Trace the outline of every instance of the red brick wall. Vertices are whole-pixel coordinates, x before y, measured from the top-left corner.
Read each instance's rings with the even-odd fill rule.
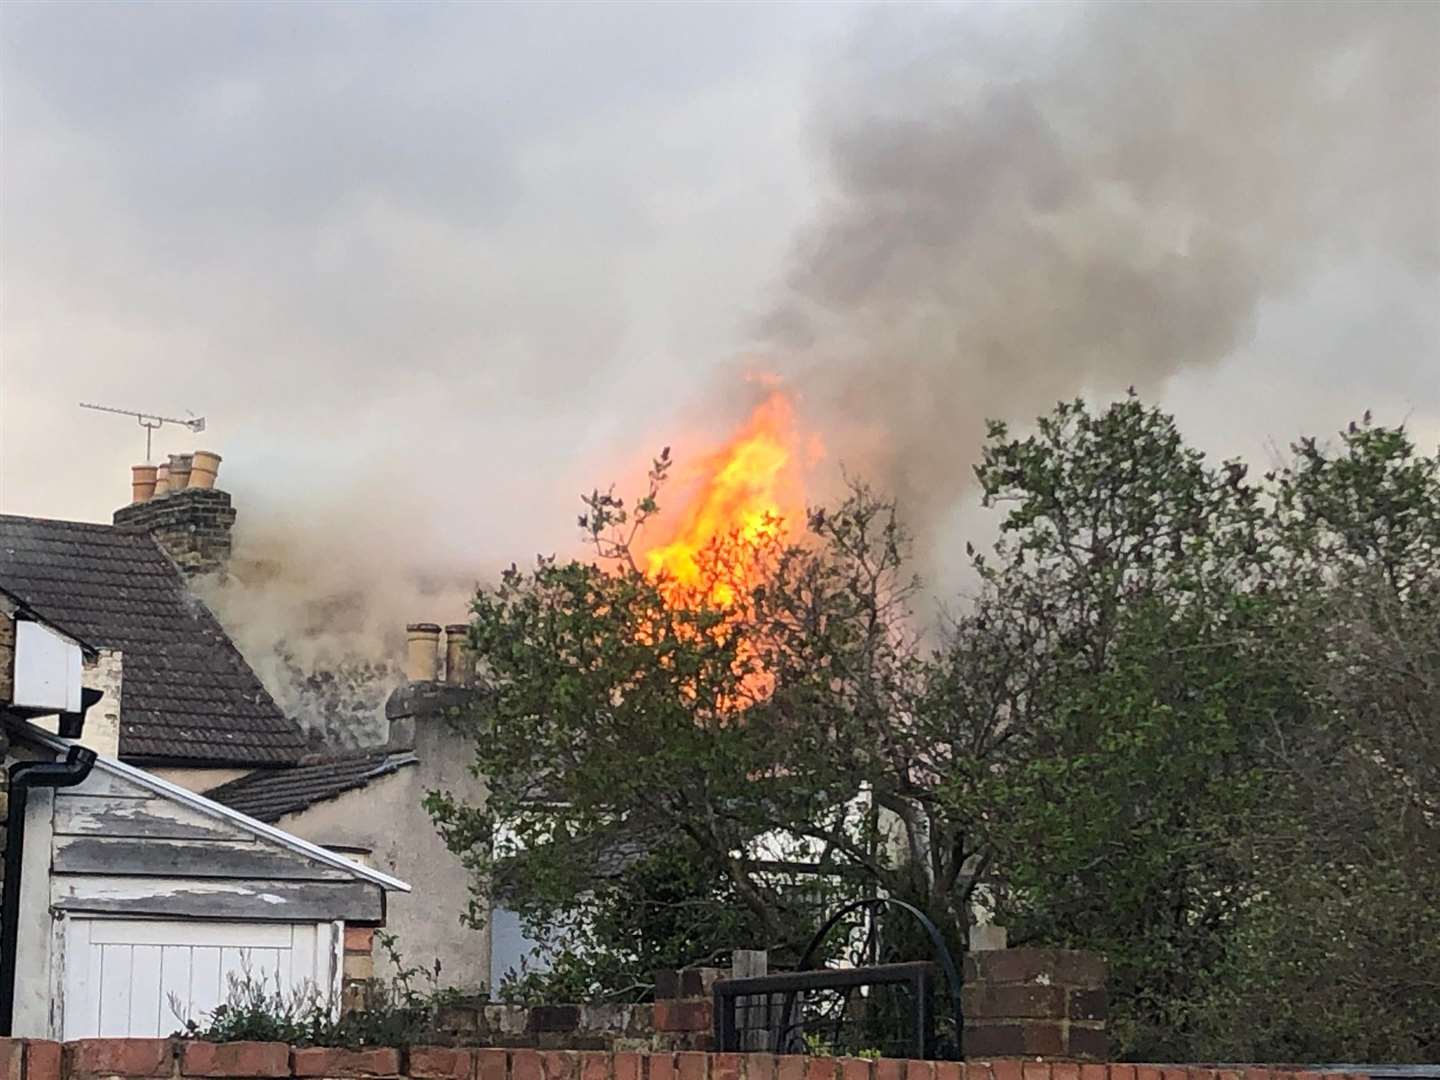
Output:
[[[1106,961],[1098,954],[1086,951],[1024,948],[969,952],[964,958],[965,977],[962,992],[965,1053],[969,1057],[1033,1055],[1063,1059],[1102,1062],[1110,1056],[1106,1028]]]
[[[251,1080],[402,1078],[409,1080],[1321,1080],[1322,1074],[1295,1068],[1225,1070],[1179,1065],[1145,1066],[1003,1059],[958,1063],[689,1052],[646,1053],[440,1047],[346,1049],[292,1048],[283,1044],[246,1042],[220,1044],[168,1039],[91,1039],[62,1044],[47,1041],[0,1039],[0,1080],[174,1080],[228,1078]],[[1331,1080],[1365,1080],[1330,1073]]]

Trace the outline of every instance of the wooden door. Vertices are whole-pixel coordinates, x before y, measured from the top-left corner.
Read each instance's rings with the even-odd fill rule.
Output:
[[[262,980],[268,995],[317,992],[328,1008],[338,1008],[342,923],[246,923],[202,920],[147,920],[71,917],[65,931],[60,1026],[63,1040],[92,1037],[164,1037],[182,1029],[189,1018],[203,1025],[208,1013],[224,1002],[234,981],[247,977]]]

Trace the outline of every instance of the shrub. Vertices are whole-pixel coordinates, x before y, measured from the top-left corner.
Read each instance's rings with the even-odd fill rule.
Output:
[[[215,1042],[250,1040],[284,1042],[293,1045],[357,1048],[367,1046],[404,1046],[423,1041],[432,1033],[437,1009],[453,998],[455,992],[438,986],[441,964],[437,958],[432,969],[405,966],[394,936],[381,932],[376,935],[396,971],[388,980],[372,979],[363,984],[360,1007],[342,1012],[332,993],[324,993],[310,979],[288,988],[276,972],[271,980],[254,972],[248,951],[241,951],[241,971],[228,973],[226,1000],[199,1020],[189,1016],[177,996],[170,994],[170,1007],[183,1026],[176,1036]]]

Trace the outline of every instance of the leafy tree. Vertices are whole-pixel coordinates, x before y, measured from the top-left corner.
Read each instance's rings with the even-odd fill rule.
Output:
[[[1418,455],[1404,431],[1361,423],[1342,434],[1339,449],[1304,439],[1287,468],[1254,480],[1239,460],[1213,464],[1183,441],[1172,419],[1131,396],[1100,411],[1064,402],[1023,438],[994,423],[976,472],[987,505],[1003,511],[998,542],[987,553],[968,548],[979,586],[962,613],[921,645],[905,536],[892,505],[860,485],[839,506],[718,543],[700,560],[706,579],[686,590],[642,572],[631,555],[636,532],[656,513],[669,458],[657,460],[647,493],[629,509],[611,492],[592,492],[582,524],[597,551],[595,562],[542,560],[476,595],[472,633],[489,691],[467,723],[491,797],[478,807],[435,793],[430,806],[451,846],[548,936],[559,964],[549,990],[643,996],[648,966],[714,958],[733,946],[767,947],[791,959],[834,894],[886,894],[919,904],[958,948],[977,899],[993,908],[1018,942],[1100,949],[1111,957],[1112,1028],[1124,1054],[1153,1059],[1422,1058],[1440,1053],[1433,1017],[1440,1016],[1439,856],[1440,462]],[[811,862],[821,875],[795,875],[786,860]]]
[[[1295,446],[1295,462],[1274,476],[1279,550],[1286,564],[1277,584],[1287,593],[1288,615],[1280,647],[1304,694],[1309,725],[1302,731],[1268,743],[1275,769],[1265,821],[1235,842],[1253,871],[1252,903],[1201,1006],[1202,1039],[1218,1056],[1433,1061],[1440,1055],[1440,773],[1440,460],[1419,454],[1403,429],[1373,426],[1367,418],[1345,431],[1334,450],[1307,438]]]
[[[1182,444],[1169,419],[1129,399],[1094,417],[1080,404],[1062,406],[1027,440],[994,440],[979,471],[988,498],[1012,503],[977,615],[957,626],[957,648],[993,639],[989,626],[1026,627],[1024,647],[1041,655],[1043,690],[1012,735],[1011,761],[970,796],[992,816],[996,896],[1019,938],[1102,949],[1112,959],[1113,1026],[1127,1054],[1150,1058],[1422,1057],[1435,1052],[1435,1028],[1421,1017],[1440,1015],[1434,972],[1437,908],[1434,749],[1440,722],[1433,629],[1439,492],[1436,461],[1418,457],[1402,431],[1359,425],[1344,434],[1338,455],[1305,439],[1292,465],[1251,488],[1238,461],[1212,469]],[[986,683],[966,678],[959,692],[973,697]]]
[[[1205,980],[1236,917],[1243,872],[1226,839],[1252,815],[1264,774],[1255,747],[1289,693],[1286,680],[1246,643],[1274,612],[1249,590],[1265,566],[1260,499],[1236,461],[1214,468],[1182,441],[1172,419],[1130,396],[1096,416],[1080,402],[1062,404],[1025,439],[1014,439],[997,423],[977,471],[987,504],[1008,507],[993,553],[975,558],[984,578],[980,603],[954,629],[951,650],[972,653],[978,647],[1007,670],[1024,670],[1030,687],[999,728],[1009,742],[1002,768],[952,774],[952,794],[987,820],[996,903],[1015,940],[1100,949],[1110,956],[1115,1026],[1122,1042],[1157,1057],[1176,1050],[1177,1018],[1166,1012]],[[988,682],[964,664],[952,690],[957,699],[986,702]],[[1007,647],[993,647],[998,627]]]
[[[906,541],[891,506],[859,487],[834,511],[814,511],[797,541],[787,542],[780,524],[757,537],[725,536],[700,560],[707,578],[678,597],[674,582],[644,574],[631,554],[636,530],[655,513],[669,459],[657,459],[647,494],[630,510],[613,493],[593,493],[582,521],[598,556],[594,563],[540,559],[529,572],[513,568],[475,598],[471,637],[490,690],[464,722],[475,735],[476,769],[490,781],[484,806],[464,805],[439,792],[428,803],[447,841],[494,891],[523,898],[532,926],[561,925],[581,907],[591,927],[607,924],[600,909],[626,893],[616,876],[627,863],[683,850],[699,902],[743,907],[746,920],[696,916],[725,930],[719,945],[765,947],[793,956],[815,927],[818,902],[833,891],[853,895],[858,873],[874,887],[908,895],[916,878],[913,862],[896,858],[878,828],[872,802],[892,807],[906,851],[923,851],[930,901],[959,915],[950,898],[965,853],[936,843],[924,807],[937,777],[913,757],[914,734],[903,718],[923,685],[906,607],[914,586],[905,573]],[[656,942],[622,948],[609,936],[630,979]],[[597,973],[592,989],[617,989]]]

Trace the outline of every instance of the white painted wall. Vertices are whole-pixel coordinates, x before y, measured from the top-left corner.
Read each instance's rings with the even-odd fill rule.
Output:
[[[85,661],[82,668],[81,681],[84,687],[102,691],[102,696],[87,713],[80,743],[104,756],[115,757],[119,755],[121,701],[123,689],[123,656],[119,649],[100,649],[97,659]],[[36,726],[53,734],[58,731],[58,716],[50,716],[34,720]]]
[[[229,781],[249,774],[255,770],[248,768],[171,767],[151,767],[148,771],[168,781],[195,793],[202,794]]]
[[[445,845],[421,803],[430,789],[449,789],[470,802],[484,801],[486,787],[464,767],[472,758],[467,745],[431,720],[417,724],[416,751],[419,763],[280,819],[276,826],[323,846],[369,848],[368,865],[408,882],[413,892],[387,895],[386,931],[396,934],[405,964],[430,967],[438,956],[442,963],[441,984],[471,990],[490,983],[490,927],[476,931],[460,922],[470,900],[470,875]],[[392,972],[377,947],[376,976],[384,978]]]

